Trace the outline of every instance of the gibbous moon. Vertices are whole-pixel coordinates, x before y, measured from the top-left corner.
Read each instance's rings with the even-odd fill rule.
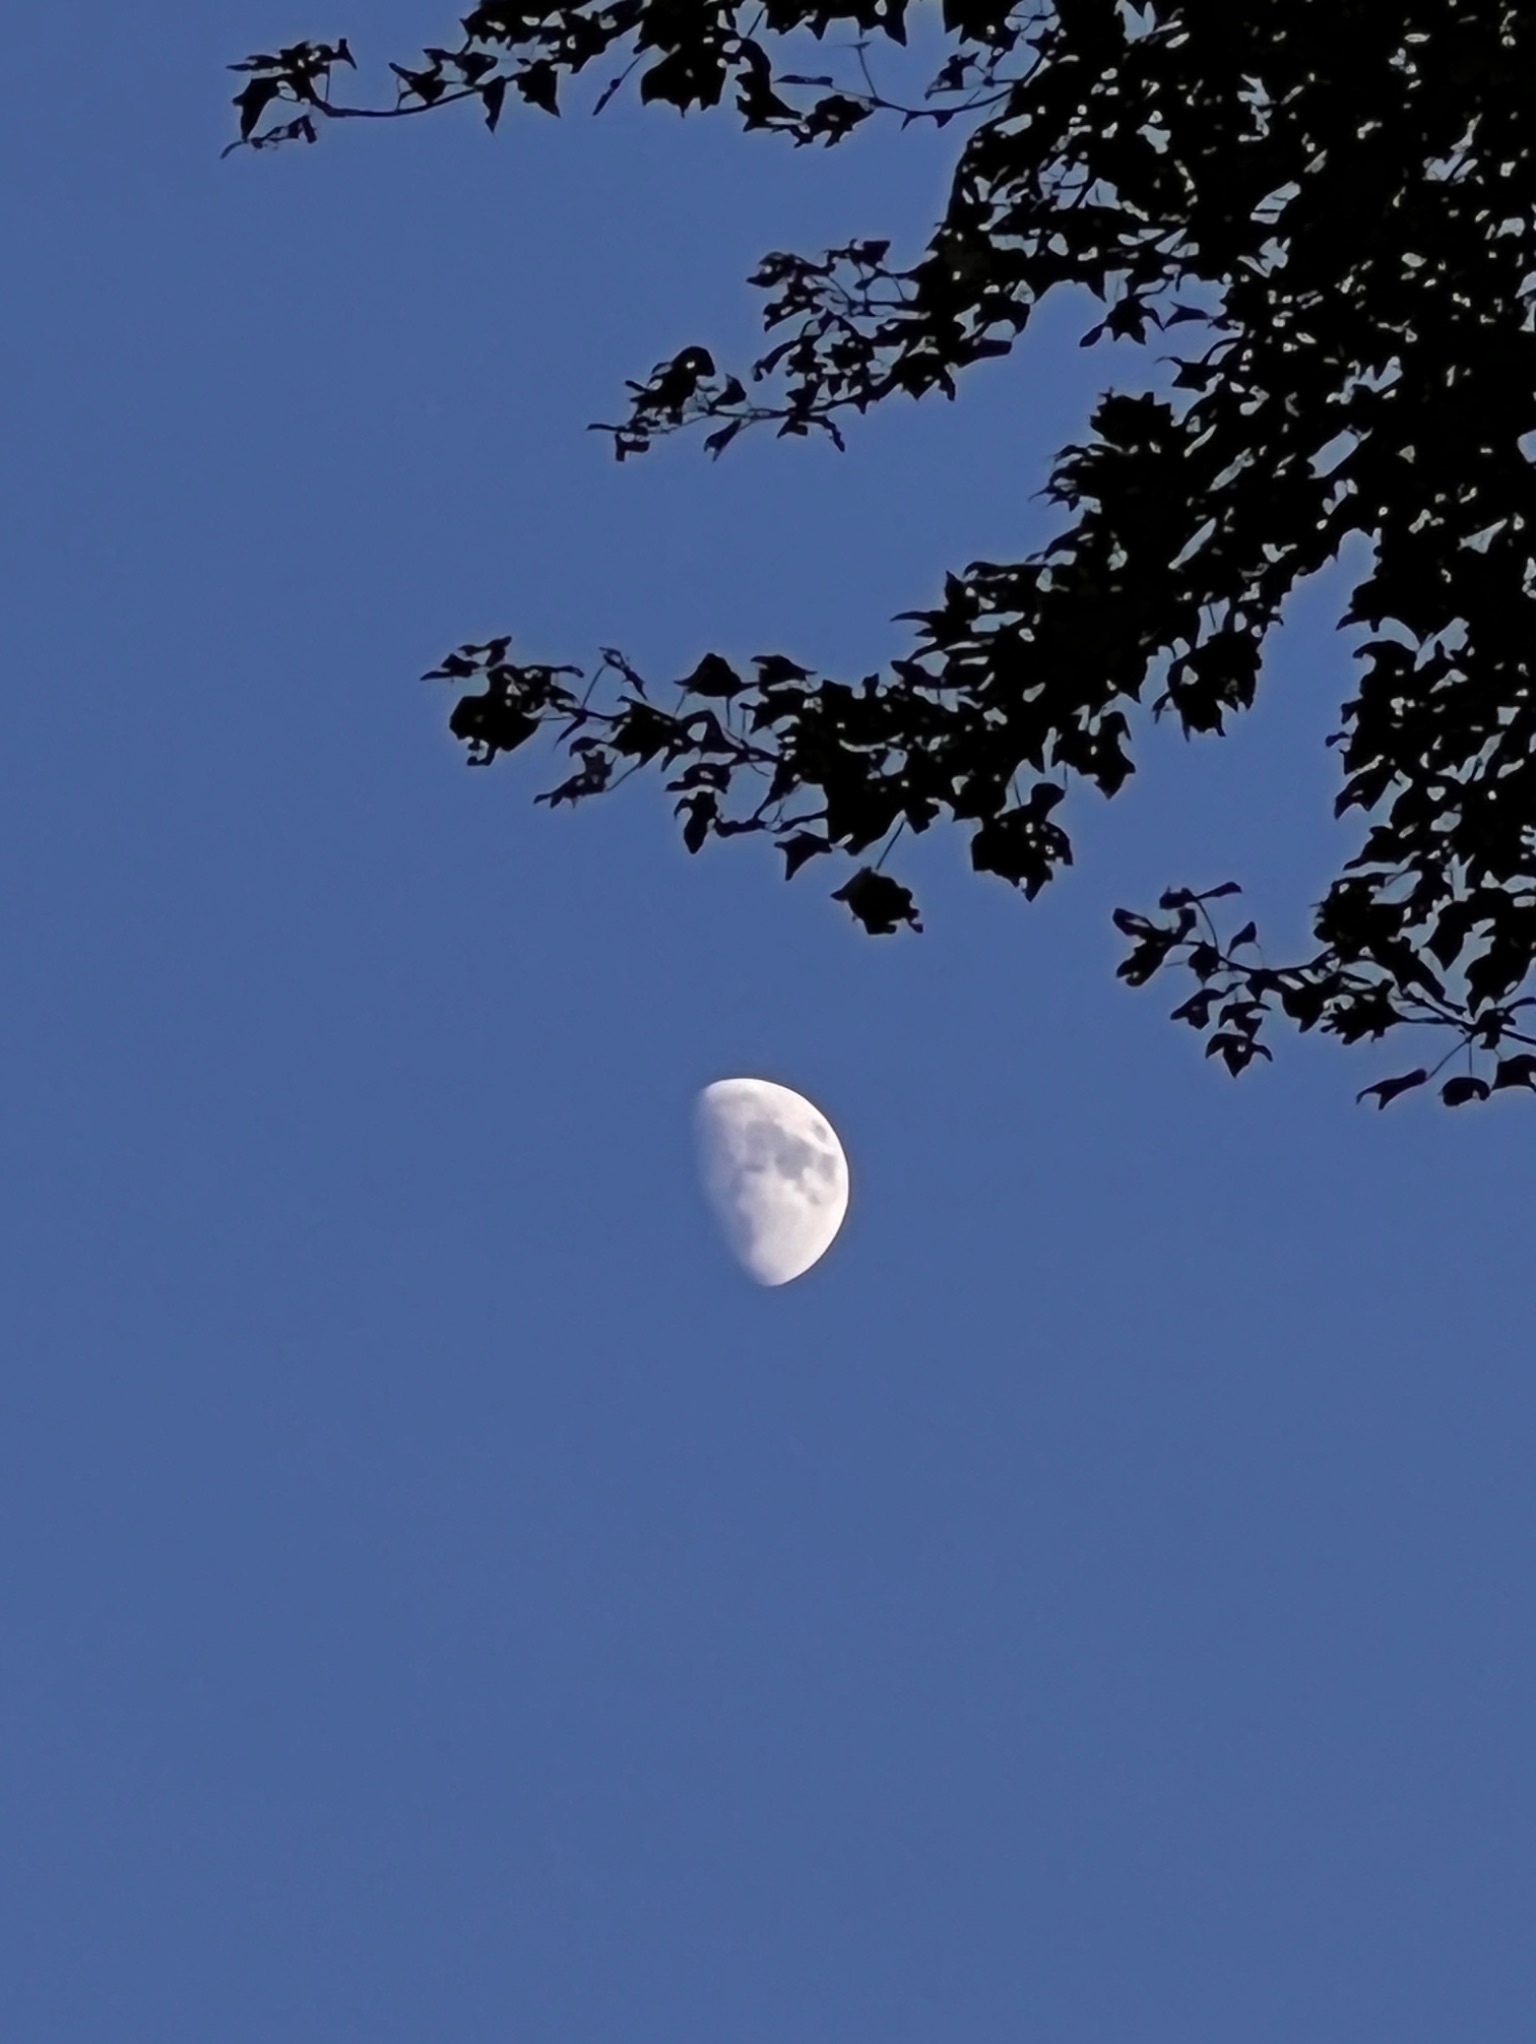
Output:
[[[701,1172],[709,1202],[734,1254],[758,1283],[777,1287],[799,1276],[817,1262],[836,1237],[848,1208],[849,1176],[844,1150],[830,1124],[808,1100],[786,1087],[762,1079],[734,1078],[711,1083],[698,1097],[697,1118]]]

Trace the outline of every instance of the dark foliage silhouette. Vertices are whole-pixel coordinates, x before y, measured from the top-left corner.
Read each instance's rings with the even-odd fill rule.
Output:
[[[941,0],[946,59],[914,104],[900,105],[876,81],[883,46],[904,42],[908,0],[608,0],[608,4],[476,6],[457,41],[395,66],[394,106],[347,105],[338,96],[349,45],[308,43],[248,59],[239,96],[240,143],[261,150],[351,118],[396,119],[472,101],[493,129],[511,104],[556,113],[581,74],[685,111],[731,103],[744,126],[830,147],[873,118],[954,126],[958,150],[945,213],[915,264],[893,266],[887,240],[764,258],[754,276],[772,345],[741,375],[691,345],[631,387],[627,415],[607,429],[620,460],[693,426],[716,456],[746,429],[841,439],[849,417],[898,394],[952,393],[970,363],[1009,353],[1053,288],[1086,286],[1104,305],[1091,333],[1181,350],[1169,396],[1108,394],[1045,481],[1065,526],[1037,556],[953,573],[889,671],[852,681],[819,676],[778,653],[736,667],[712,653],[664,700],[614,651],[595,675],[513,659],[508,638],[459,648],[434,673],[467,686],[450,724],[479,764],[552,729],[571,771],[542,801],[574,804],[646,765],[662,770],[692,851],[714,836],[768,834],[790,873],[829,855],[856,862],[835,896],[873,934],[918,925],[912,894],[883,868],[896,838],[947,818],[968,830],[972,864],[1034,896],[1072,856],[1060,806],[1082,781],[1111,797],[1131,772],[1131,715],[1143,704],[1196,733],[1218,733],[1253,700],[1267,639],[1295,586],[1361,535],[1371,559],[1339,622],[1369,630],[1337,734],[1340,812],[1360,811],[1363,839],[1316,910],[1314,953],[1275,967],[1217,905],[1238,889],[1168,890],[1154,913],[1118,912],[1130,984],[1179,968],[1194,988],[1174,1011],[1235,1074],[1269,1052],[1263,1032],[1277,1014],[1351,1042],[1429,1026],[1447,1055],[1365,1090],[1381,1106],[1460,1061],[1440,1092],[1451,1106],[1536,1084],[1536,1036],[1521,1028],[1536,945],[1536,706],[1532,697],[1536,486],[1522,439],[1536,430],[1536,8],[1496,0]]]

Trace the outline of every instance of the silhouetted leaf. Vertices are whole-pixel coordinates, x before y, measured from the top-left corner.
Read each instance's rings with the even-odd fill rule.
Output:
[[[1457,1107],[1474,1101],[1483,1102],[1489,1097],[1490,1089],[1488,1083],[1476,1076],[1467,1075],[1451,1079],[1444,1084],[1441,1090],[1441,1097],[1446,1106]]]
[[[559,115],[558,94],[559,75],[551,60],[541,59],[526,65],[515,74],[513,80],[522,98],[529,104],[554,115]]]
[[[451,713],[449,723],[453,736],[480,750],[481,756],[487,760],[499,752],[511,752],[532,736],[537,727],[537,720],[517,705],[497,696],[478,694],[462,698]]]
[[[1211,1037],[1207,1045],[1205,1055],[1209,1057],[1220,1056],[1233,1076],[1239,1076],[1258,1056],[1272,1061],[1272,1054],[1266,1046],[1244,1032],[1222,1031]]]
[[[234,103],[240,110],[239,128],[242,140],[249,140],[267,107],[278,98],[281,90],[281,81],[274,77],[255,77],[234,98]]]
[[[786,879],[792,879],[798,870],[812,858],[832,850],[829,840],[810,833],[798,832],[789,837],[781,846],[786,866]]]
[[[705,842],[718,816],[718,798],[712,793],[696,794],[679,805],[679,811],[686,816],[683,831],[684,843],[690,853],[697,853]]]
[[[487,127],[494,132],[499,123],[503,109],[509,80],[504,76],[498,76],[488,81],[481,89]]]
[[[862,868],[831,897],[843,903],[871,935],[893,934],[903,923],[920,932],[921,928],[910,891],[885,875],[869,868]]]
[[[766,689],[777,688],[788,682],[804,681],[810,678],[811,671],[780,655],[756,656],[753,664],[757,667],[759,684]]]
[[[1429,1076],[1427,1069],[1419,1068],[1399,1077],[1375,1083],[1364,1088],[1357,1095],[1357,1103],[1362,1103],[1369,1098],[1374,1098],[1378,1109],[1384,1109],[1390,1102],[1406,1092],[1427,1083]]]
[[[741,693],[746,685],[722,657],[714,653],[706,653],[694,670],[680,685],[690,693],[707,698],[730,699]]]
[[[1201,989],[1171,1011],[1172,1019],[1181,1020],[1202,1031],[1209,1026],[1213,1007],[1220,998],[1219,990],[1207,987]]]

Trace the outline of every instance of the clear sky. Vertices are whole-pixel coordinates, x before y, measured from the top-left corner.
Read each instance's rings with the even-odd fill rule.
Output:
[[[23,9],[8,29],[4,183],[0,1156],[0,2033],[17,2044],[1000,2044],[1527,2044],[1536,2024],[1532,1245],[1536,1109],[1359,1111],[1354,1088],[1414,1059],[1298,1044],[1236,1086],[1163,1016],[1177,994],[1118,987],[1110,907],[1238,876],[1281,941],[1296,943],[1337,848],[1325,738],[1350,667],[1321,588],[1302,600],[1250,722],[1219,746],[1152,733],[1127,796],[1081,812],[1078,867],[1033,910],[936,841],[917,860],[928,934],[873,942],[751,844],[684,855],[654,784],[573,817],[533,809],[547,760],[467,773],[424,669],[455,641],[511,629],[529,657],[582,658],[610,642],[656,676],[772,648],[858,674],[903,645],[891,614],[933,599],[944,568],[1025,551],[1052,528],[1033,492],[1100,386],[1137,365],[1074,346],[1084,309],[1053,308],[1023,352],[943,402],[870,420],[848,452],[749,440],[715,466],[681,444],[619,468],[587,427],[658,357],[694,340],[748,358],[756,309],[741,280],[764,250],[925,228],[942,161],[922,139],[870,138],[827,159],[674,115],[432,120],[222,164],[228,60],[282,38],[347,32],[374,67],[452,29],[440,0],[149,0]],[[748,1284],[711,1234],[691,1172],[689,1102],[710,1079],[746,1071],[804,1090],[837,1124],[855,1175],[851,1219],[825,1263],[779,1292]]]

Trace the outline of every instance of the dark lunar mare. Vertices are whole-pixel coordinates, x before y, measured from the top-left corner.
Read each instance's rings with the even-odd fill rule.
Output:
[[[1266,642],[1295,586],[1361,535],[1371,558],[1339,621],[1369,629],[1339,724],[1340,812],[1361,812],[1363,837],[1317,908],[1312,954],[1276,967],[1214,905],[1238,889],[1168,890],[1155,913],[1117,912],[1131,984],[1180,967],[1194,986],[1175,1011],[1235,1073],[1269,1051],[1262,1034],[1277,1013],[1350,1042],[1428,1026],[1447,1055],[1367,1090],[1382,1105],[1466,1053],[1441,1095],[1452,1106],[1536,1082],[1525,994],[1536,952],[1533,472],[1522,441],[1536,430],[1536,9],[1507,0],[942,0],[946,60],[913,105],[898,106],[877,85],[872,57],[905,37],[908,0],[609,0],[609,4],[475,7],[455,41],[395,67],[394,105],[348,104],[337,96],[348,44],[303,43],[248,59],[237,103],[243,144],[312,140],[328,121],[400,118],[472,101],[494,129],[510,99],[554,113],[579,73],[687,111],[730,103],[744,126],[831,146],[876,117],[953,125],[958,147],[945,213],[915,264],[893,266],[887,240],[765,258],[754,275],[772,345],[742,376],[691,345],[631,387],[628,414],[608,430],[621,460],[696,424],[716,455],[749,428],[841,439],[849,417],[898,394],[952,393],[970,363],[1008,353],[1053,288],[1086,286],[1105,308],[1091,334],[1181,348],[1171,396],[1109,394],[1045,482],[1065,523],[1038,555],[954,573],[890,670],[852,680],[819,675],[775,652],[738,666],[713,653],[663,698],[613,651],[595,673],[513,659],[509,637],[458,648],[433,673],[468,686],[450,721],[476,764],[550,731],[571,769],[541,801],[577,803],[644,766],[662,771],[692,851],[714,836],[768,834],[793,873],[826,856],[855,862],[835,895],[872,934],[918,925],[912,894],[885,867],[896,838],[946,819],[968,831],[972,864],[1034,896],[1072,856],[1061,806],[1082,782],[1112,797],[1130,773],[1131,716],[1141,704],[1209,733],[1253,702]]]

